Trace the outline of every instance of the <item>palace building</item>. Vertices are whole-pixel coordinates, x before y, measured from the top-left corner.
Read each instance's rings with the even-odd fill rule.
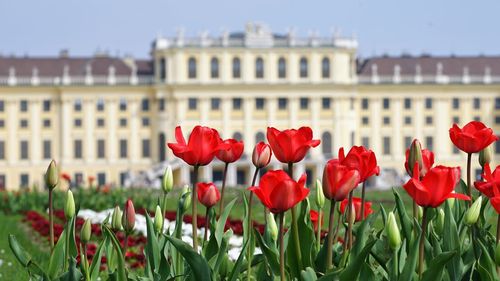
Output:
[[[195,38],[186,37],[181,30],[174,38],[158,38],[153,42],[150,59],[121,58],[99,53],[90,57],[72,57],[65,51],[57,57],[26,57],[0,56],[0,189],[44,187],[43,175],[51,159],[56,159],[61,171],[72,175],[72,186],[86,186],[87,176],[94,176],[99,185],[134,186],[157,186],[166,165],[172,165],[177,184],[189,182],[190,168],[172,155],[165,143],[174,141],[174,127],[181,125],[186,136],[197,123],[217,128],[223,138],[244,139],[245,153],[241,160],[231,165],[228,174],[228,186],[248,185],[252,171],[251,154],[255,143],[266,139],[266,127],[271,126],[281,129],[310,126],[323,143],[311,151],[306,159],[296,166],[297,172],[308,172],[309,181],[321,176],[324,162],[337,155],[339,147],[349,148],[353,145],[363,145],[376,151],[382,174],[371,182],[371,186],[388,187],[399,185],[406,175],[404,169],[405,151],[414,137],[420,139],[423,145],[436,153],[436,163],[465,166],[465,154],[455,149],[447,132],[454,122],[461,126],[472,120],[480,120],[500,133],[500,57],[484,56],[468,57],[406,56],[394,57],[382,56],[362,60],[357,57],[357,43],[355,39],[336,36],[321,38],[313,34],[306,38],[297,37],[294,33],[275,34],[263,25],[248,23],[243,32],[226,33],[214,38],[205,33]],[[219,182],[222,177],[223,164],[215,160],[213,165],[202,168],[202,180]],[[500,154],[500,141],[493,147],[496,155]],[[281,164],[274,160],[269,168],[280,168]],[[477,159],[473,158],[477,169]]]

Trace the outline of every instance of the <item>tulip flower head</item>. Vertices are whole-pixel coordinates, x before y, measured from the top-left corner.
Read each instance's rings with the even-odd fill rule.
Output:
[[[450,128],[449,132],[450,138],[454,145],[461,150],[467,153],[475,153],[479,152],[488,146],[499,139],[494,133],[492,129],[485,126],[482,122],[476,121],[471,121],[462,128],[459,128],[457,124],[454,124],[452,128]]]
[[[268,212],[266,216],[267,216],[267,222],[266,227],[274,241],[276,241],[278,237],[278,228],[273,214],[269,212]]]
[[[478,159],[480,164],[482,168],[483,166],[484,168],[485,164],[490,164],[492,160],[493,155],[492,146],[490,145],[480,151]]]
[[[57,186],[58,182],[58,173],[55,161],[53,160],[52,160],[49,165],[46,172],[45,177],[45,181],[46,185],[49,189],[53,189]]]
[[[418,162],[420,170],[419,170],[421,178],[425,175],[434,164],[434,153],[427,149],[422,149],[419,141],[416,138],[412,143],[409,149],[406,150],[406,154],[405,168],[409,176],[412,177],[413,170],[415,162]]]
[[[360,174],[358,170],[341,164],[341,162],[337,159],[329,160],[325,166],[323,174],[323,181],[322,186],[325,197],[331,200],[340,201],[344,200],[352,190],[356,188],[356,187],[360,181]]]
[[[216,186],[212,183],[207,183],[201,182],[197,184],[198,194],[198,201],[204,205],[205,207],[209,208],[213,206],[218,203],[221,197],[220,193]]]
[[[253,186],[248,189],[255,194],[266,207],[272,212],[276,214],[284,212],[293,207],[307,197],[309,193],[309,189],[305,187],[306,178],[306,174],[303,174],[297,182],[292,179],[284,170],[270,170],[262,177],[258,186]]]
[[[344,153],[344,149],[342,148],[339,149],[339,159],[341,164],[350,168],[358,170],[360,178],[359,182],[364,182],[370,177],[374,175],[379,175],[380,171],[380,167],[377,165],[377,161],[375,153],[371,150],[367,149],[362,146],[353,146],[350,150],[346,156]]]
[[[135,224],[135,209],[132,200],[128,199],[125,204],[122,217],[122,225],[125,231],[125,232],[130,233],[133,231]]]
[[[120,230],[122,226],[121,221],[122,213],[119,207],[120,206],[115,206],[115,207],[112,214],[111,226],[114,231],[118,231]]]
[[[392,250],[397,250],[399,247],[401,243],[401,237],[399,229],[393,212],[389,212],[387,219],[386,228],[385,226],[386,233],[388,240],[389,245]]]
[[[479,196],[476,200],[470,207],[467,211],[465,215],[464,221],[467,225],[471,225],[476,223],[479,217],[482,205],[482,196]]]
[[[475,181],[474,185],[481,193],[490,198],[494,196],[494,189],[499,187],[500,185],[500,165],[496,167],[494,171],[492,172],[489,164],[485,162],[483,176],[482,174],[483,180],[481,181]]]
[[[164,221],[163,217],[163,213],[160,206],[158,204],[156,207],[154,219],[154,226],[157,233],[162,233],[163,227],[163,221]]]
[[[221,149],[216,155],[216,157],[220,160],[225,163],[232,163],[237,161],[241,156],[243,152],[244,148],[244,144],[242,141],[238,141],[234,139],[227,139],[223,141],[220,141],[227,146],[227,149]]]
[[[71,190],[69,190],[66,192],[64,213],[67,220],[70,220],[75,214],[75,204],[73,194]]]
[[[82,226],[81,231],[80,238],[83,243],[86,243],[90,241],[91,235],[91,223],[90,219],[86,219],[83,225]]]
[[[315,185],[315,197],[316,205],[317,205],[319,209],[322,209],[324,207],[325,201],[325,196],[322,189],[322,182],[318,179],[317,178]]]
[[[283,163],[295,163],[299,162],[304,158],[311,147],[315,147],[320,144],[320,140],[313,140],[313,133],[310,127],[302,127],[297,130],[295,129],[289,129],[280,131],[272,127],[268,127],[267,132],[267,138],[274,154],[279,161]]]
[[[263,142],[259,142],[254,148],[252,155],[252,162],[256,168],[263,168],[267,166],[271,160],[272,152],[270,145],[267,144]]]
[[[365,201],[365,205],[364,212],[363,216],[361,216],[361,205],[362,199],[358,197],[353,197],[352,200],[353,207],[355,215],[355,222],[359,222],[359,221],[363,220],[371,214],[373,213],[373,211],[371,207],[372,203],[368,201]],[[345,199],[341,202],[340,207],[340,212],[344,214],[347,208],[346,208],[348,203],[348,199]]]
[[[173,188],[173,175],[171,166],[168,166],[165,171],[162,180],[162,189],[164,193],[169,193]]]
[[[61,178],[63,178],[66,182],[70,183],[71,181],[71,176],[67,173],[63,173],[61,174]]]

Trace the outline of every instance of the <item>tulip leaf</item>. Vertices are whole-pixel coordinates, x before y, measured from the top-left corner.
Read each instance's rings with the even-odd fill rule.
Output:
[[[405,238],[409,241],[411,241],[412,235],[412,224],[411,220],[406,211],[406,208],[398,192],[394,189],[393,190],[393,191],[395,199],[397,212],[399,216],[401,225]]]
[[[81,272],[77,269],[76,265],[76,261],[73,257],[71,258],[70,259],[69,266],[69,270],[58,279],[61,281],[80,281],[83,276]]]
[[[233,267],[233,268],[229,276],[228,281],[234,281],[238,280],[239,275],[243,262],[245,256],[246,250],[248,246],[249,241],[246,241],[241,249],[240,255],[239,256]]]
[[[63,230],[53,250],[49,260],[49,264],[48,271],[47,273],[50,278],[53,279],[57,276],[58,276],[59,272],[64,269],[65,251],[65,245],[66,237],[67,233],[65,228],[65,230]]]
[[[165,236],[168,241],[175,247],[184,258],[187,263],[191,269],[192,275],[193,273],[194,280],[201,281],[211,281],[211,273],[210,268],[206,260],[200,255],[194,251],[192,247],[183,241],[179,239],[173,237]]]
[[[428,269],[424,272],[423,276],[422,281],[426,281],[441,280],[442,278],[443,271],[446,265],[446,264],[458,253],[454,251],[452,252],[444,252],[436,256],[429,265],[430,265]]]
[[[354,233],[355,235],[355,242],[351,251],[351,256],[355,257],[361,252],[365,245],[366,244],[367,236],[368,235],[370,226],[373,222],[378,216],[378,212],[375,214],[373,214],[367,217],[366,219],[362,220],[360,224],[356,229]]]
[[[160,250],[153,222],[150,217],[147,211],[145,215],[146,220],[147,234],[147,243],[145,249],[147,258],[147,262],[150,264],[150,268],[153,272],[158,273],[160,266]]]
[[[497,280],[496,275],[497,275],[496,268],[495,264],[489,255],[487,250],[483,243],[478,239],[477,243],[480,245],[482,252],[477,265],[477,271],[478,271],[482,281],[495,280]]]
[[[419,241],[422,235],[420,234],[412,243],[411,247],[408,247],[409,250],[407,258],[405,264],[401,273],[398,280],[401,281],[412,281],[415,270],[417,264],[419,247]],[[406,240],[406,243],[410,243],[409,240]]]
[[[212,269],[213,279],[217,281],[217,274],[218,276],[220,266],[224,259],[227,255],[227,251],[229,243],[229,239],[233,236],[233,232],[230,228],[223,236],[221,245],[216,256],[210,260],[213,264]]]
[[[9,238],[9,245],[16,258],[21,264],[24,267],[28,267],[32,259],[30,255],[19,243],[14,235],[10,234],[8,238]]]
[[[106,244],[107,238],[106,238],[101,241],[92,259],[92,263],[91,263],[89,271],[90,275],[92,281],[97,281],[97,280],[99,276],[99,272],[101,264],[101,261],[105,244]]]
[[[316,236],[310,215],[310,203],[307,197],[300,205],[301,207],[297,225],[299,232],[299,236],[301,240],[300,246],[302,255],[302,263],[304,268],[313,266],[313,254],[315,247]]]
[[[306,269],[301,271],[301,277],[303,281],[316,281],[317,279],[317,277],[315,271],[311,267],[307,267]]]
[[[340,281],[357,280],[363,266],[368,255],[369,255],[372,248],[375,244],[377,240],[373,240],[369,242],[368,242],[358,255],[352,258],[347,266],[342,272],[339,277]]]
[[[280,274],[279,254],[266,244],[261,235],[258,231],[254,229],[254,236],[255,236],[260,248],[266,259],[274,275],[279,276]]]
[[[442,240],[442,251],[456,251],[461,254],[461,244],[462,242],[459,238],[457,226],[452,212],[451,207],[448,201],[445,201],[445,208],[444,206],[445,217],[443,231],[443,237],[446,238]],[[461,280],[464,272],[463,269],[463,263],[460,255],[455,255],[452,259],[450,263],[448,263],[446,267],[451,280]]]
[[[119,242],[114,233],[105,225],[103,227],[105,237],[109,240],[113,247],[115,251],[117,262],[117,266],[116,275],[117,281],[126,281],[125,262],[120,243]]]

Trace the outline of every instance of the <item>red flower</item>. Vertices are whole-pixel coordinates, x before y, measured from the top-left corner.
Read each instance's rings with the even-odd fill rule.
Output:
[[[420,176],[425,176],[426,173],[431,169],[434,164],[434,153],[431,151],[427,149],[422,149],[421,152],[422,156],[422,160],[423,166],[420,170]],[[405,168],[409,176],[412,176],[412,172],[409,167],[408,162],[409,155],[410,153],[410,149],[407,149],[406,151],[405,158],[406,156],[405,163]]]
[[[238,141],[234,139],[228,139],[221,142],[225,144],[229,147],[226,151],[225,149],[219,151],[216,155],[217,158],[222,161],[226,163],[232,163],[238,160],[241,156],[243,152],[244,146],[243,142],[242,141]]]
[[[198,198],[199,202],[203,204],[205,207],[209,208],[213,206],[219,201],[221,196],[219,191],[216,186],[212,183],[207,183],[201,182],[197,184],[198,192]]]
[[[331,200],[340,201],[344,200],[347,196],[358,184],[360,180],[360,175],[358,170],[342,165],[338,159],[333,159],[328,161],[324,168],[323,177],[323,184],[322,182],[324,196]]]
[[[284,212],[293,207],[301,201],[306,198],[309,193],[309,189],[305,188],[306,174],[303,174],[297,182],[290,178],[288,174],[282,170],[270,170],[262,177],[258,186],[253,186],[248,189],[253,192],[254,192],[261,202],[275,214]]]
[[[306,155],[306,154],[311,147],[315,147],[320,144],[320,140],[312,140],[313,133],[310,127],[302,127],[297,130],[295,129],[289,129],[282,131],[280,131],[272,127],[268,127],[267,132],[267,139],[277,159],[283,163],[295,163],[301,161]]]
[[[312,224],[313,222],[314,231],[317,231],[318,227],[319,218],[319,214],[318,212],[314,210],[310,210],[310,217]],[[323,223],[324,215],[323,217],[322,215],[322,225]]]
[[[271,159],[272,153],[271,146],[263,142],[259,142],[254,148],[252,156],[252,161],[254,165],[258,168],[262,168],[268,165]]]
[[[128,199],[125,204],[122,216],[122,225],[125,231],[129,233],[134,230],[135,222],[135,209],[132,200]]]
[[[466,124],[461,130],[456,123],[449,131],[450,138],[454,145],[461,150],[467,153],[475,153],[479,152],[498,139],[491,128],[486,127],[482,122],[476,121],[472,121]]]
[[[368,201],[365,201],[364,207],[364,214],[362,219],[361,216],[361,205],[362,199],[357,197],[353,197],[352,199],[352,203],[354,208],[355,214],[355,221],[358,222],[364,219],[369,215],[373,213],[373,210],[371,209],[372,203]],[[340,209],[341,213],[345,213],[346,207],[348,203],[348,199],[344,199],[341,203],[340,205]]]
[[[418,163],[417,162],[414,168],[413,176],[403,187],[417,204],[423,207],[439,207],[447,198],[455,198],[465,200],[470,200],[470,197],[459,193],[453,193],[455,187],[460,178],[460,167],[452,167],[438,166],[431,168],[427,174],[420,180]]]
[[[168,143],[168,146],[176,156],[180,158],[190,165],[195,166],[203,166],[210,163],[221,148],[228,148],[225,145],[221,147],[219,134],[216,130],[208,127],[196,126],[192,131],[189,137],[188,143],[186,143],[182,133],[181,127],[177,126],[175,130],[175,136],[177,143]]]
[[[483,177],[484,181],[476,181],[474,184],[477,190],[478,190],[489,198],[494,197],[494,189],[499,187],[500,185],[500,165],[496,167],[492,174],[491,169],[489,163],[485,163]]]
[[[381,169],[377,165],[377,161],[375,153],[371,150],[369,150],[362,146],[353,146],[350,150],[346,156],[344,156],[344,149],[342,148],[339,149],[339,159],[342,165],[358,170],[360,177],[360,182],[366,181],[370,176],[375,175],[379,175]]]
[[[68,182],[71,182],[71,176],[67,173],[62,173],[61,175],[61,179],[62,178]]]

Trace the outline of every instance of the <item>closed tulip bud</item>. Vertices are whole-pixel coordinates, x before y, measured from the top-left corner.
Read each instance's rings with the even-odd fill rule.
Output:
[[[441,234],[443,231],[444,227],[444,223],[445,215],[443,209],[440,208],[437,213],[437,219],[436,217],[435,227],[438,234]]]
[[[482,197],[480,195],[467,211],[465,217],[465,223],[468,225],[472,225],[476,223],[478,219],[480,214],[482,201]]]
[[[500,266],[500,243],[497,243],[496,249],[495,252],[495,262],[497,266]]]
[[[66,193],[64,212],[66,219],[69,220],[75,215],[75,204],[73,194],[69,189]]]
[[[162,188],[164,192],[165,193],[169,193],[173,188],[173,175],[172,170],[170,166],[168,166],[164,173],[162,181]]]
[[[423,216],[423,208],[419,206],[417,206],[417,217],[419,221],[422,220]]]
[[[420,142],[416,139],[414,139],[412,143],[411,143],[408,160],[409,171],[413,171],[415,163],[419,163],[418,164],[421,169],[423,167],[422,154],[422,148]]]
[[[156,206],[154,221],[154,226],[157,233],[162,233],[163,227],[163,223],[164,219],[163,218],[163,213],[159,205]]]
[[[267,223],[266,227],[267,227],[270,234],[273,240],[276,241],[278,237],[278,229],[274,216],[271,212],[268,212],[267,215]]]
[[[185,212],[191,205],[191,198],[192,198],[190,190],[189,192],[189,187],[186,185],[184,187],[179,199],[179,207],[182,212]]]
[[[125,205],[122,217],[122,225],[125,231],[125,232],[130,233],[132,232],[135,226],[135,209],[132,200],[128,199],[125,204]]]
[[[354,203],[351,203],[351,204],[348,211],[347,220],[349,222],[352,224],[354,224],[356,220],[356,214],[355,207]]]
[[[121,221],[122,214],[120,209],[119,206],[116,206],[114,210],[112,215],[112,219],[111,226],[113,230],[118,231],[122,228]]]
[[[81,231],[80,238],[83,243],[86,243],[90,241],[91,235],[91,223],[90,219],[86,219],[81,229]]]
[[[58,173],[55,161],[53,160],[52,160],[49,165],[46,172],[45,176],[45,180],[46,186],[50,189],[52,189],[56,187],[58,183],[58,179],[59,179]]]
[[[271,159],[272,153],[270,145],[266,144],[263,142],[259,142],[255,147],[252,154],[252,162],[256,168],[262,168],[268,165]]]
[[[385,228],[387,237],[388,237],[388,241],[389,245],[392,250],[397,250],[399,247],[401,243],[401,238],[397,223],[393,212],[390,212],[387,219],[387,223]]]
[[[325,201],[325,197],[323,192],[322,185],[321,181],[318,179],[317,178],[315,186],[316,188],[316,192],[315,197],[316,203],[319,209],[321,209],[324,207]]]
[[[479,152],[479,162],[482,168],[486,163],[490,164],[492,159],[492,150],[491,145],[489,145]]]

